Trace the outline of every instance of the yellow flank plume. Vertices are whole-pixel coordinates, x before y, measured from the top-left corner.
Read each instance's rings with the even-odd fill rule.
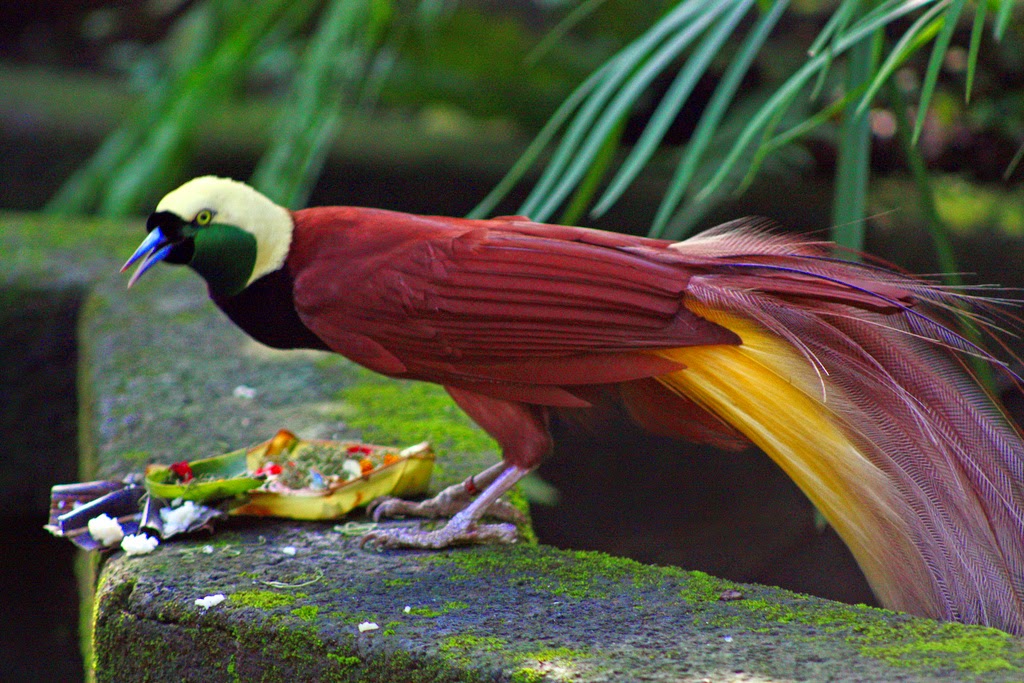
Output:
[[[917,613],[934,613],[938,609],[926,588],[916,596],[907,596],[907,577],[917,573],[926,587],[931,581],[900,513],[898,500],[888,479],[849,436],[834,408],[847,403],[838,388],[830,385],[791,344],[749,320],[690,303],[693,312],[732,330],[744,341],[741,345],[698,346],[658,351],[657,355],[685,364],[685,369],[657,378],[665,386],[691,400],[736,428],[771,457],[814,503],[847,544],[882,603]]]

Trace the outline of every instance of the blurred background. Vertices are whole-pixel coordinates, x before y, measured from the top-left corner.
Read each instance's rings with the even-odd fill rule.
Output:
[[[819,233],[917,272],[938,273],[950,284],[989,282],[1021,287],[1024,225],[1024,32],[1014,0],[317,0],[146,0],[139,2],[41,0],[0,5],[0,210],[141,218],[168,189],[193,176],[212,173],[246,180],[284,205],[350,204],[446,215],[527,214],[531,218],[677,239],[725,220],[757,213],[796,231]],[[540,540],[563,547],[590,548],[854,602],[873,600],[846,549],[793,485],[760,453],[722,454],[643,435],[618,414],[557,423],[558,453],[539,473],[551,494],[533,510]],[[41,531],[50,485],[76,480],[74,325],[82,291],[55,293],[5,292],[0,338],[0,423],[16,462],[31,463],[35,476],[0,477],[7,552],[1,576],[22,595],[0,612],[3,680],[80,680],[73,552]],[[1011,405],[1020,403],[1013,388],[997,386]]]

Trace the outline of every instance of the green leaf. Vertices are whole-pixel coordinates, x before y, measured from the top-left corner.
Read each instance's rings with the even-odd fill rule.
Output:
[[[619,147],[622,135],[628,117],[623,116],[611,133],[605,138],[603,146],[578,187],[565,211],[559,219],[559,223],[565,225],[574,225],[578,223],[585,212],[601,181],[611,164]]]
[[[761,142],[757,145],[745,175],[736,188],[736,192],[743,192],[751,185],[758,172],[771,152],[776,151],[771,146],[771,141],[777,138],[775,131],[782,122],[799,93],[795,92],[789,101],[778,108],[776,114],[768,123],[764,129]]]
[[[528,66],[534,65],[538,62],[550,51],[552,47],[565,37],[572,29],[583,21],[608,0],[584,0],[574,8],[543,37],[524,59],[524,63]]]
[[[146,472],[144,484],[150,494],[168,500],[181,499],[199,502],[215,501],[233,497],[257,488],[263,484],[263,480],[250,475],[247,469],[247,449],[241,449],[223,455],[192,461],[189,465],[195,478],[187,483],[178,483],[176,475],[166,466],[151,466]]]
[[[172,60],[167,77],[161,79],[150,89],[145,92],[126,120],[107,136],[89,160],[66,180],[46,205],[45,211],[66,214],[79,214],[93,211],[113,179],[119,178],[122,167],[166,113],[176,92],[176,84],[186,78],[190,70],[205,62],[216,48],[218,18],[211,3],[203,3],[184,14],[170,29],[171,36],[188,31],[198,38],[183,52],[181,60]]]
[[[372,23],[373,9],[369,0],[335,0],[325,9],[317,28],[307,46],[287,105],[275,126],[275,137],[253,174],[251,181],[256,188],[281,205],[296,208],[304,204],[314,182],[321,172],[328,150],[342,118],[342,106],[346,99],[354,99],[353,95],[364,76],[369,59],[368,51],[376,42],[375,38],[367,39],[367,29]]]
[[[1024,156],[1024,145],[1021,145],[1016,152],[1008,164],[1002,175],[1003,181],[1008,181]]]
[[[538,220],[545,220],[565,198],[582,177],[601,146],[604,138],[622,115],[626,114],[653,79],[662,71],[727,7],[728,3],[711,3],[704,0],[693,0],[683,3],[620,53],[613,59],[614,65],[603,81],[580,110],[537,184],[519,211]],[[656,47],[663,38],[668,38],[661,47]]]
[[[871,140],[870,111],[851,105],[847,107],[840,130],[833,208],[832,238],[836,243],[857,253],[863,249],[868,184],[870,171],[870,156]],[[876,47],[883,35],[878,31],[874,39],[866,38],[851,51],[846,82],[847,89],[855,89],[867,81],[876,68],[877,54]]]
[[[830,71],[835,48],[835,43],[855,16],[857,11],[861,4],[861,0],[848,0],[843,2],[830,19],[812,45],[808,52],[809,56],[814,57],[820,52],[827,40],[829,44],[824,53],[825,61],[810,95],[810,99],[817,100],[825,85],[827,76]]]
[[[562,139],[531,192],[517,212],[529,216],[535,220],[543,221],[547,217],[541,213],[539,206],[550,196],[550,191],[560,178],[590,126],[606,103],[612,96],[619,83],[627,77],[628,70],[623,67],[622,60],[616,60],[611,63],[605,76],[594,82],[594,88],[581,103],[579,110],[567,129]],[[636,57],[630,53],[620,53],[624,60],[631,61]]]
[[[836,35],[839,35],[848,24],[863,0],[843,0],[819,33],[808,50],[808,56],[813,57],[817,56],[829,41],[834,40]]]
[[[498,204],[522,178],[538,159],[547,146],[571,115],[590,94],[613,64],[609,61],[593,73],[564,100],[502,179],[479,204],[467,214],[467,218],[483,218],[490,214]]]
[[[736,3],[731,12],[723,17],[693,52],[677,76],[645,127],[644,131],[593,211],[593,215],[601,215],[617,200],[653,155],[668,129],[692,93],[695,86],[725,42],[734,32],[737,25],[753,4],[753,0],[743,0]]]
[[[996,40],[1001,41],[1004,35],[1010,20],[1015,0],[1003,0],[1000,4],[994,33]],[[985,0],[978,0],[981,2],[985,2]]]
[[[732,102],[743,78],[788,5],[788,0],[783,0],[776,3],[770,12],[764,15],[750,32],[740,49],[731,61],[706,108],[688,144],[659,208],[649,234],[654,237],[661,236],[685,193],[725,113]]]
[[[986,0],[982,0],[977,3],[977,7],[973,23],[967,63],[966,81],[965,88],[965,101],[969,103],[976,73],[981,40],[983,32],[985,19],[988,3]]]
[[[743,128],[729,152],[719,165],[718,171],[712,177],[698,192],[694,200],[698,202],[704,201],[717,192],[755,136],[774,118],[782,113],[795,96],[808,82],[821,67],[825,59],[820,55],[808,62],[782,84],[761,108],[754,113],[747,125]]]
[[[893,47],[885,61],[877,70],[862,98],[855,112],[859,115],[868,110],[878,91],[899,67],[938,32],[943,23],[942,17],[936,18],[948,4],[948,0],[944,0],[917,19],[905,32]]]
[[[160,117],[148,129],[144,138],[115,172],[116,181],[109,184],[98,208],[103,215],[124,215],[136,211],[142,199],[152,193],[156,186],[163,184],[176,156],[182,154],[190,133],[197,127],[201,115],[217,100],[232,90],[233,85],[248,67],[249,58],[261,40],[275,25],[290,4],[284,0],[270,0],[254,5],[250,11],[244,14],[236,25],[217,45],[207,58],[183,74],[172,87],[165,106],[159,108]]]
[[[953,0],[943,18],[944,24],[935,41],[929,61],[919,100],[917,117],[912,136],[912,143],[916,145],[926,118],[929,104],[935,89],[940,69],[947,53],[949,44],[958,21],[967,0]]]
[[[866,36],[878,29],[889,25],[898,19],[920,8],[934,3],[938,1],[947,2],[949,0],[886,0],[864,16],[847,32],[838,37],[835,44],[836,52],[838,53],[846,50]]]
[[[815,129],[838,117],[846,108],[861,96],[867,84],[863,84],[857,88],[848,92],[845,96],[835,101],[811,116],[781,133],[772,137],[760,145],[756,153],[754,162],[748,176],[756,171],[756,166],[760,164],[764,158],[779,149],[786,146],[807,135]],[[748,183],[750,178],[745,178],[743,183]]]
[[[831,56],[820,54],[810,59],[780,86],[743,129],[715,174],[696,195],[695,201],[703,201],[715,193],[731,172],[733,167],[758,133],[793,101],[795,94],[805,87],[810,79],[830,62],[831,57],[841,55],[866,36],[921,6],[929,4],[933,0],[912,0],[905,2],[888,0],[858,20],[844,33],[836,38]]]

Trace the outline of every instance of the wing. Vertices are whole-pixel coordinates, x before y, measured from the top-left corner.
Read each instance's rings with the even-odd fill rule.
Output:
[[[379,371],[476,389],[541,385],[558,386],[615,382],[661,374],[678,368],[644,351],[702,344],[733,344],[739,341],[733,333],[690,312],[682,303],[690,276],[685,267],[630,250],[665,250],[670,243],[579,228],[542,225],[514,218],[485,221],[417,216],[370,209],[334,208],[297,211],[295,238],[288,264],[295,276],[296,306],[304,323],[333,349]]]

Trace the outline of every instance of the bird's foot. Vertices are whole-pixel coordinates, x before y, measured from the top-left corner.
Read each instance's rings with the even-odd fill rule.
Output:
[[[408,527],[395,527],[372,531],[363,536],[360,541],[361,548],[369,545],[380,549],[397,548],[439,549],[455,545],[496,543],[511,544],[517,540],[517,531],[514,525],[505,523],[497,524],[481,524],[467,517],[461,519],[457,514],[442,528],[430,531]]]
[[[428,549],[438,549],[459,544],[514,543],[518,534],[514,524],[481,524],[479,519],[493,510],[496,504],[502,503],[497,509],[499,515],[505,514],[514,519],[522,519],[521,513],[511,506],[500,501],[499,497],[506,492],[530,470],[515,466],[508,466],[500,463],[477,476],[487,487],[478,494],[474,476],[462,484],[445,489],[433,499],[419,504],[412,504],[395,499],[384,501],[373,510],[374,520],[386,513],[390,514],[397,510],[403,513],[436,515],[438,510],[449,510],[456,506],[461,508],[444,527],[430,531],[405,527],[395,527],[373,531],[362,537],[360,545],[370,544],[382,548],[402,547]]]
[[[407,516],[432,518],[445,517],[453,517],[467,507],[473,500],[477,493],[464,482],[446,488],[432,498],[418,502],[414,502],[388,496],[377,498],[368,507],[368,512],[374,520],[380,522],[381,518]],[[483,514],[510,523],[523,523],[526,519],[521,511],[506,501],[499,499],[488,505]]]

